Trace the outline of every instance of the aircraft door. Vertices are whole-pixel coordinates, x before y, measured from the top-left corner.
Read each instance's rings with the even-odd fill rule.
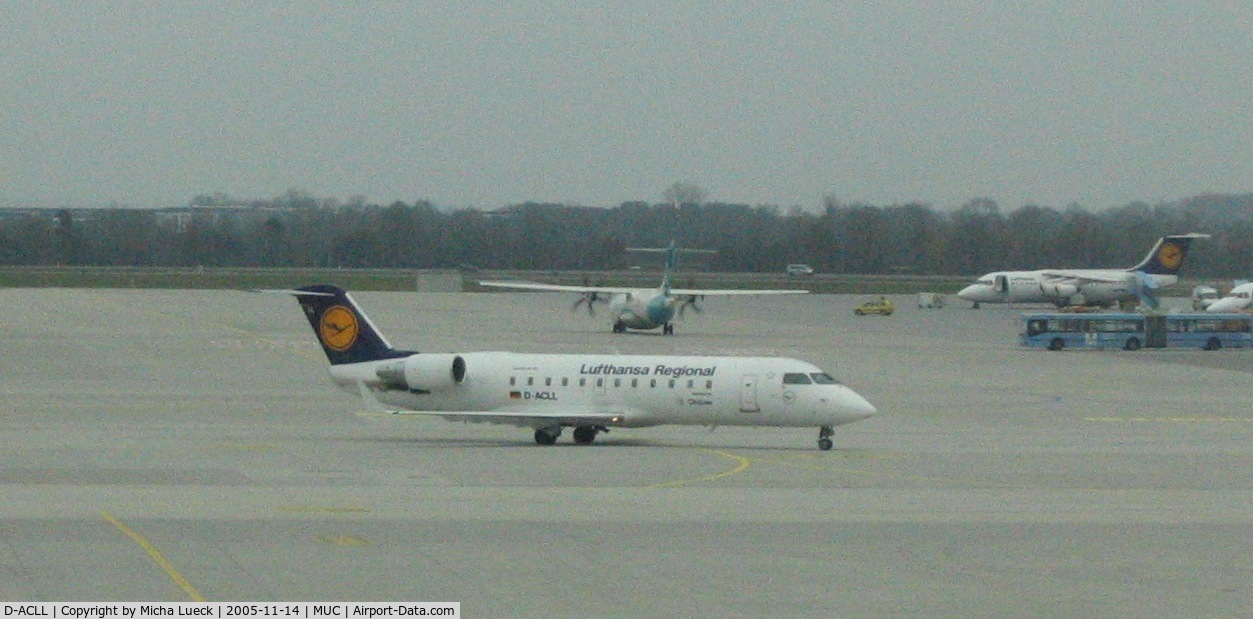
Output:
[[[1009,283],[1007,275],[996,275],[994,279],[994,290],[999,293],[1006,294],[1009,292]]]
[[[756,375],[742,375],[740,397],[741,395],[741,412],[759,412],[760,408],[757,396],[757,388]]]

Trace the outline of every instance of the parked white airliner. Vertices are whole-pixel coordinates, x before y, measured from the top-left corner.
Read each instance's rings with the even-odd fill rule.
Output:
[[[1136,301],[1155,307],[1157,302],[1153,291],[1163,286],[1174,285],[1176,280],[1192,239],[1210,238],[1207,234],[1191,233],[1161,237],[1140,264],[1127,269],[1048,269],[1029,271],[1005,271],[986,274],[959,292],[958,297],[973,302],[976,308],[981,303],[1052,303],[1059,307],[1093,305],[1109,306],[1123,302]]]
[[[331,376],[335,384],[372,404],[396,408],[396,414],[438,415],[450,421],[489,422],[532,428],[537,444],[553,445],[565,427],[571,427],[576,444],[591,444],[598,433],[614,427],[642,427],[668,424],[712,426],[817,427],[819,449],[831,449],[833,427],[871,417],[878,411],[862,397],[813,365],[796,359],[772,357],[659,356],[556,354],[529,354],[506,352],[428,353],[395,350],[345,291],[332,285],[319,284],[280,292],[296,296],[329,360]]]
[[[1253,281],[1235,286],[1226,296],[1211,303],[1205,310],[1209,312],[1230,312],[1253,309]]]
[[[481,286],[544,291],[574,292],[583,295],[574,303],[574,308],[586,303],[589,313],[594,313],[594,303],[608,302],[611,326],[614,333],[625,333],[627,329],[650,330],[660,327],[664,335],[672,335],[674,331],[673,319],[689,306],[698,309],[695,304],[698,298],[708,296],[806,294],[809,290],[795,289],[750,290],[746,289],[693,289],[671,288],[669,272],[675,267],[678,252],[691,250],[679,250],[672,241],[668,248],[656,249],[633,249],[633,251],[661,251],[667,253],[665,268],[660,286],[656,288],[645,288],[579,286],[503,281],[479,281]]]

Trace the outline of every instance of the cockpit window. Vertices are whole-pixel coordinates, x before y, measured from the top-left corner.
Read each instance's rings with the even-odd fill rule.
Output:
[[[785,373],[783,376],[783,384],[811,384],[811,380],[809,376],[803,373]]]
[[[812,373],[810,375],[814,383],[823,385],[838,384],[838,381],[831,376],[825,373]]]

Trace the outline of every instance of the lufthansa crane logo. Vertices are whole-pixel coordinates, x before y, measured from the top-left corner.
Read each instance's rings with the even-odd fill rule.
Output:
[[[319,332],[320,338],[326,347],[338,352],[346,350],[354,344],[358,336],[359,330],[358,322],[354,313],[346,307],[337,305],[328,309],[323,313],[320,321]]]
[[[1165,243],[1162,247],[1158,255],[1159,262],[1165,267],[1172,270],[1178,269],[1182,261],[1183,253],[1182,249],[1178,244],[1172,243]]]

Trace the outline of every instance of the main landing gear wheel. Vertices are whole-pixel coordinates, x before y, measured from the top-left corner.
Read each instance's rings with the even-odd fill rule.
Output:
[[[823,451],[831,450],[833,446],[833,440],[830,438],[833,434],[833,428],[830,426],[821,426],[820,429],[818,443],[818,448]]]
[[[663,335],[674,335],[674,326],[670,323],[665,323],[663,326]]]
[[[612,327],[613,333],[623,333],[627,330],[624,324],[620,322],[615,322]]]
[[[540,445],[554,445],[561,434],[561,429],[559,426],[554,428],[539,428],[535,430],[534,438],[536,443]]]
[[[592,443],[598,433],[601,429],[596,426],[576,426],[573,432],[573,439],[576,444],[581,445],[588,445]]]

